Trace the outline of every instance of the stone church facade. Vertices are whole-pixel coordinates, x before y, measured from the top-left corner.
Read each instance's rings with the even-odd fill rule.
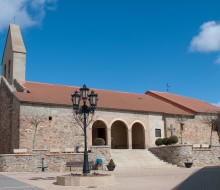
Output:
[[[20,30],[18,25],[11,24],[9,28],[2,60],[2,72],[0,88],[0,133],[2,137],[0,140],[0,154],[8,154],[13,153],[13,149],[27,149],[29,153],[36,149],[42,150],[72,148],[78,146],[83,146],[83,131],[74,119],[71,98],[71,94],[79,87],[56,85],[25,81],[26,59],[26,51]],[[172,133],[180,138],[178,143],[187,144],[210,143],[210,127],[202,122],[203,118],[220,111],[219,108],[202,101],[173,94],[153,91],[148,91],[144,94],[137,94],[104,90],[100,89],[94,89],[99,96],[98,106],[93,120],[88,127],[88,144],[90,148],[93,144],[95,138],[100,137],[104,139],[107,145],[114,149],[145,149],[155,146],[155,140],[160,137],[169,137]],[[218,131],[213,131],[212,144],[219,145],[219,140]]]

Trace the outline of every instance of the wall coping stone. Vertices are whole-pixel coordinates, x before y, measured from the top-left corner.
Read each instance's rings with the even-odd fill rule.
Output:
[[[51,153],[53,154],[49,153],[45,155],[48,156],[57,156],[70,155],[84,155],[84,153]],[[92,153],[88,153],[88,155],[90,154]]]
[[[0,154],[0,157],[13,156],[33,156],[33,154]]]
[[[170,147],[168,148],[173,147],[184,147],[188,146],[192,147],[192,144],[184,144],[182,145],[170,145],[164,146],[154,147],[150,147],[147,149],[160,148],[165,148]]]
[[[110,146],[106,145],[103,145],[99,146],[91,146],[91,148],[110,148]]]
[[[212,151],[210,147],[209,149],[194,149],[191,151]]]
[[[33,151],[49,151],[49,149],[33,149]]]

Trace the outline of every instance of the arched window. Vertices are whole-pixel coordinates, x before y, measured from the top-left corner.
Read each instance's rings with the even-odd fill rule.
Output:
[[[8,66],[8,78],[10,78],[11,63],[9,59]]]

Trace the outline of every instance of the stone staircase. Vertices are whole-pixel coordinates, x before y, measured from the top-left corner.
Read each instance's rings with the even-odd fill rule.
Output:
[[[155,156],[147,149],[111,149],[111,157],[114,161],[118,168],[119,167],[126,167],[145,168],[150,168],[169,167],[177,167],[177,166],[170,164],[161,160]]]

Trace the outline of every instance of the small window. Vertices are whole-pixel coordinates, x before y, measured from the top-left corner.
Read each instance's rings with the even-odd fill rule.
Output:
[[[50,115],[49,117],[49,121],[52,121],[52,117]]]
[[[11,70],[10,72],[11,68],[11,63],[9,59],[8,66],[8,78],[10,78],[10,74]]]
[[[161,129],[155,129],[155,137],[161,137]]]
[[[4,76],[6,79],[6,65],[4,65]]]

